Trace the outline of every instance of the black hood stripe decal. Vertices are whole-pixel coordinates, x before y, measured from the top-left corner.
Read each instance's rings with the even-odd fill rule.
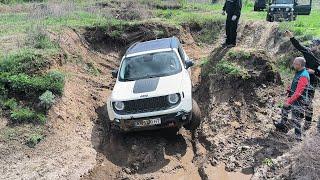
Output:
[[[135,82],[133,90],[133,93],[142,93],[154,91],[156,90],[158,85],[159,81],[160,78],[158,77],[156,78],[144,79],[138,80]]]

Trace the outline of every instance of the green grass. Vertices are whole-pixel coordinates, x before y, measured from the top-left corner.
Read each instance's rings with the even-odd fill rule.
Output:
[[[241,59],[246,60],[250,59],[251,55],[252,55],[251,52],[246,51],[242,50],[235,50],[231,49],[233,50],[228,51],[227,56],[228,56],[232,59]]]
[[[221,72],[231,76],[243,79],[249,79],[250,77],[250,76],[247,70],[243,67],[234,62],[230,62],[225,60],[221,60],[216,66],[215,69],[217,73],[221,73]]]
[[[310,16],[298,16],[296,21],[290,22],[284,22],[280,23],[280,29],[283,30],[289,29],[289,30],[293,31],[296,36],[308,36],[310,37],[306,40],[311,39],[314,37],[320,37],[320,20],[319,22],[320,16],[320,9],[316,9],[314,8]]]

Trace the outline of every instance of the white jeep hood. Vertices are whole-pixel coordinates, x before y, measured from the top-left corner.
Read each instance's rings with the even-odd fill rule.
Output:
[[[162,77],[146,79],[142,80],[122,82],[121,81],[117,81],[112,92],[111,99],[113,101],[124,101],[136,99],[141,99],[149,97],[162,96],[175,93],[180,93],[182,90],[182,82],[184,78],[183,77],[185,73],[183,71],[179,73],[174,75]],[[143,81],[142,83],[140,82]]]

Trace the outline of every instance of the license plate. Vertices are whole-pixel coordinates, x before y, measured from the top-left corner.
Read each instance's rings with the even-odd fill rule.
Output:
[[[154,118],[156,119],[141,120],[135,122],[135,126],[140,127],[149,126],[161,124],[161,119],[159,118]]]

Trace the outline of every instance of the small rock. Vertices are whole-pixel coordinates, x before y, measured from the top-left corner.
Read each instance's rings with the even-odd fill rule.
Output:
[[[250,149],[250,146],[242,146],[241,149],[242,151],[246,151]]]
[[[235,102],[234,104],[239,107],[243,106],[242,105],[242,103],[240,102]]]
[[[227,163],[225,169],[227,170],[225,171],[231,172],[235,170],[235,164],[233,163]]]

